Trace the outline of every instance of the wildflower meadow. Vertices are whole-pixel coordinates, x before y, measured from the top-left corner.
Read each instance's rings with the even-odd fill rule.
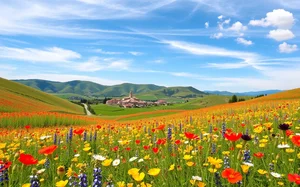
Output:
[[[64,118],[71,117],[66,114],[49,125],[45,124],[45,120],[38,121],[40,117],[32,115],[17,117],[6,114],[2,114],[0,119],[2,127],[0,134],[0,180],[1,186],[42,187],[63,187],[67,186],[76,187],[102,187],[133,187],[180,186],[216,187],[235,186],[260,187],[273,186],[296,186],[300,184],[299,166],[300,152],[300,126],[299,122],[300,110],[300,103],[297,99],[287,101],[274,101],[232,105],[225,107],[215,107],[179,113],[173,115],[148,119],[124,122],[96,119],[92,117],[88,120],[83,120],[84,117],[77,117],[72,123]],[[8,128],[15,123],[19,123],[13,128]]]

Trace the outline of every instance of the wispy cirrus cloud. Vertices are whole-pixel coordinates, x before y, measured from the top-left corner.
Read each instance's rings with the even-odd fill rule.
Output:
[[[71,50],[61,48],[57,47],[52,47],[43,49],[27,48],[15,48],[3,46],[0,46],[0,58],[8,59],[12,59],[16,60],[34,62],[60,62],[58,63],[67,62],[71,62],[71,60],[80,59],[81,55],[78,53]]]

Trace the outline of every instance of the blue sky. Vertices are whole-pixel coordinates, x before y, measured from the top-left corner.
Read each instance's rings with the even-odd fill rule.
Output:
[[[300,1],[296,0],[145,0],[55,0],[51,1],[35,0],[29,1],[13,0],[0,2],[0,76],[9,79],[42,79],[58,81],[83,80],[91,81],[106,85],[112,85],[126,82],[144,84],[154,84],[168,86],[192,86],[200,90],[250,91],[272,89],[289,89],[300,87],[300,61],[299,42],[300,26],[299,22],[300,14]]]

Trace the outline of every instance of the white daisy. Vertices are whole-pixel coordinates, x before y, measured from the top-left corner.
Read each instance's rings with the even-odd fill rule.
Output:
[[[202,181],[202,177],[196,176],[192,176],[192,180],[201,181]]]
[[[253,167],[255,165],[249,162],[243,162],[243,164],[248,166]]]
[[[137,157],[133,157],[129,159],[129,163],[130,162],[134,161],[139,158]]]
[[[51,138],[53,136],[48,136],[50,135],[46,136],[42,136],[41,135],[40,140],[45,140]]]
[[[100,155],[93,155],[93,157],[95,160],[104,161],[106,158],[104,156]]]
[[[144,162],[144,159],[139,159],[138,162],[141,163],[139,162]]]
[[[79,157],[81,155],[79,154],[75,154],[74,157]]]
[[[287,144],[280,144],[279,143],[278,148],[282,149],[286,148],[290,148],[291,147]]]
[[[114,166],[118,166],[120,163],[120,159],[115,159],[112,164]]]
[[[41,174],[45,172],[46,169],[41,169],[37,171],[37,174]]]
[[[281,174],[273,172],[269,173],[274,177],[277,178],[281,178]]]

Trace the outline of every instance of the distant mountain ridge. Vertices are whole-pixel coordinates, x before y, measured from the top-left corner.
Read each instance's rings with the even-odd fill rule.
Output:
[[[108,86],[103,85],[92,82],[86,81],[78,81],[78,80],[66,82],[60,82],[44,80],[34,79],[30,79],[28,80],[12,80],[14,81],[31,87],[48,93],[55,94],[75,94],[89,96],[117,97],[127,96],[130,91],[137,95],[145,94],[164,95],[170,97],[183,97],[183,98],[191,96],[191,97],[195,97],[207,94],[192,87],[170,87],[160,86],[152,84],[136,84],[126,83],[118,85]]]
[[[282,90],[269,90],[259,91],[243,92],[236,92],[220,91],[209,91],[207,90],[203,92],[216,95],[224,95],[228,96],[232,95],[243,96],[252,96],[263,95],[268,94],[266,95],[273,94],[277,93],[280,92],[284,91]]]

